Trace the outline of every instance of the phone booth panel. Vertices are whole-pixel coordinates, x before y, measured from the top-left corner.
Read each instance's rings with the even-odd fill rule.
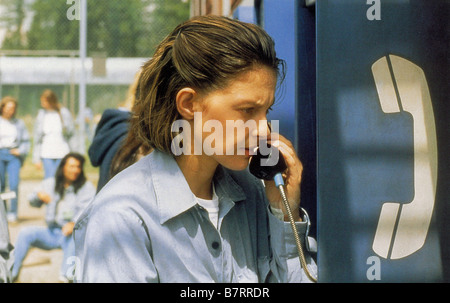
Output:
[[[383,0],[376,1],[326,0],[316,2],[317,78],[317,190],[318,200],[319,282],[436,282],[448,280],[449,254],[449,240],[444,235],[450,226],[444,219],[449,213],[449,194],[450,161],[448,156],[450,147],[449,132],[450,126],[448,98],[449,54],[449,19],[450,1],[405,1]]]
[[[316,128],[315,85],[316,77],[315,54],[315,13],[314,6],[306,7],[304,0],[266,0],[262,1],[255,1],[255,8],[257,12],[259,22],[275,41],[277,56],[286,62],[286,74],[284,80],[279,86],[276,93],[276,101],[267,118],[279,121],[280,133],[292,142],[303,165],[302,186],[302,200],[301,204],[308,212],[311,218],[313,218],[310,233],[313,237],[317,237],[317,221],[316,170]]]

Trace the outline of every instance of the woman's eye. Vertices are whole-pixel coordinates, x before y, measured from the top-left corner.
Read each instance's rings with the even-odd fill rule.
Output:
[[[249,114],[253,113],[254,109],[253,107],[249,108],[245,108],[241,109],[241,111],[247,114]]]

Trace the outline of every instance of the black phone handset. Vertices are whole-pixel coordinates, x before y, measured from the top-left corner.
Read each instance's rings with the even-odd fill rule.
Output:
[[[284,185],[284,180],[281,174],[286,170],[287,166],[283,157],[278,149],[272,145],[268,145],[268,147],[264,154],[262,153],[260,148],[258,148],[255,155],[253,155],[249,165],[249,169],[252,174],[258,178],[269,181],[274,181],[276,186],[279,190],[283,201],[283,204],[286,210],[295,239],[301,265],[308,278],[313,282],[317,282],[317,280],[309,271],[301,243],[293,217],[291,209],[285,194]]]

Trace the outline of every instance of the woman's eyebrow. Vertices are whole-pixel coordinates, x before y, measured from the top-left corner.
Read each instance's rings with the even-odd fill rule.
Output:
[[[266,103],[262,101],[246,99],[241,99],[243,100],[238,100],[239,104],[238,104],[239,106],[246,105],[252,105],[260,107],[262,107],[266,105]],[[274,104],[275,103],[275,99],[273,98],[270,102],[269,107],[272,107]]]

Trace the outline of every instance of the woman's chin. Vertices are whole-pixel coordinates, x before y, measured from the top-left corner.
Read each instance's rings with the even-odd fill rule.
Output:
[[[243,155],[245,156],[234,156],[231,158],[219,162],[220,164],[226,168],[231,170],[238,171],[245,170],[248,166],[251,156],[247,156]]]

